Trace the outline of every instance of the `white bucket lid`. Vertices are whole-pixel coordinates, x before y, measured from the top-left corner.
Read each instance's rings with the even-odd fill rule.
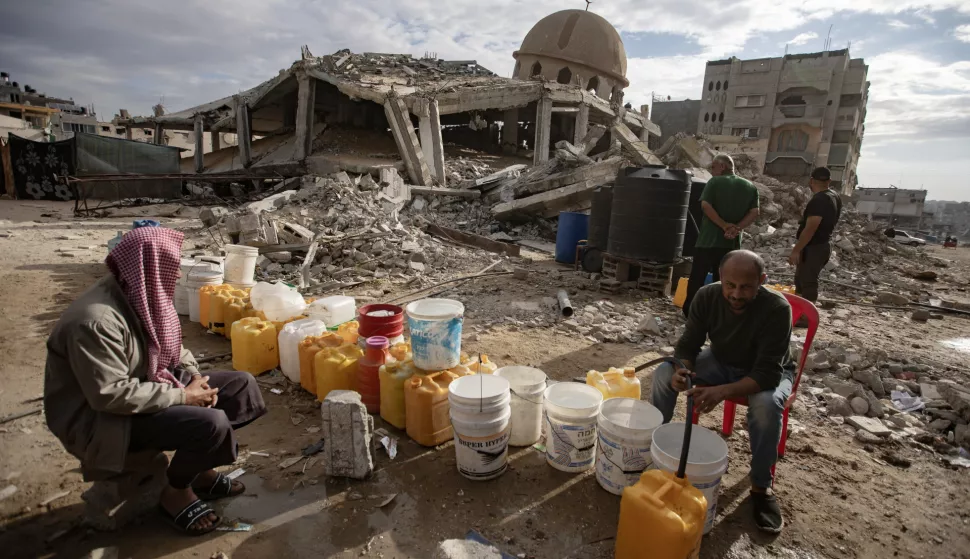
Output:
[[[663,421],[663,416],[659,409],[647,402],[630,398],[612,398],[605,401],[602,405],[600,419],[601,424],[605,423],[609,429],[626,438],[636,438],[651,432],[661,425]]]
[[[506,366],[498,369],[495,373],[495,375],[505,378],[509,383],[513,391],[529,392],[534,392],[545,387],[546,379],[546,374],[539,369],[531,367],[514,365],[516,366]]]
[[[415,301],[407,305],[406,310],[408,316],[415,319],[422,320],[445,320],[462,316],[464,311],[464,306],[461,302],[449,299],[429,298]]]
[[[692,426],[688,460],[688,465],[698,467],[709,471],[708,475],[721,472],[727,467],[728,451],[728,446],[722,438],[712,431],[698,425]],[[674,470],[679,462],[683,443],[685,423],[680,422],[660,426],[652,434],[652,452],[656,452],[665,463],[673,465]]]
[[[449,386],[449,400],[453,403],[476,405],[480,403],[487,406],[492,403],[500,402],[509,398],[510,390],[510,383],[504,378],[493,375],[469,375],[453,380]]]
[[[594,414],[598,411],[603,400],[603,394],[595,388],[587,385],[573,382],[562,382],[550,386],[545,390],[544,397],[546,404],[555,408],[559,408],[561,412],[580,417],[586,417]]]
[[[237,254],[245,256],[258,256],[259,252],[259,248],[242,245],[226,245],[224,248],[225,252],[228,253]]]

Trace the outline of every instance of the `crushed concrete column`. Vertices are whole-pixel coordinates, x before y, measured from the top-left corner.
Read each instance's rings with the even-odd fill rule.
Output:
[[[330,392],[321,405],[323,427],[322,436],[324,440],[323,459],[325,474],[329,476],[338,476],[364,479],[373,472],[373,461],[370,450],[373,431],[373,419],[367,412],[358,392],[343,390],[336,390]]]
[[[426,99],[420,99],[414,104],[415,112],[419,119],[419,131],[421,148],[430,169],[433,175],[437,175],[435,167],[433,140],[433,124],[430,117],[430,101]]]
[[[154,127],[154,132],[153,143],[157,145],[165,145],[164,138],[164,126],[160,123],[156,123]]]
[[[195,165],[195,169],[198,174],[204,171],[204,149],[203,145],[204,133],[204,118],[202,114],[197,114],[195,117],[195,123],[194,127],[195,135],[195,151],[194,155]]]
[[[518,147],[518,137],[519,115],[518,108],[506,110],[504,114],[502,133],[502,148],[503,152],[510,155],[514,155],[517,151]]]
[[[248,107],[239,95],[234,95],[233,99],[236,110],[236,130],[240,161],[244,167],[248,168],[252,164],[251,149],[251,126]]]
[[[441,128],[439,105],[437,98],[429,101],[429,118],[431,125],[431,142],[432,154],[428,162],[432,175],[441,186],[446,185],[443,142]]]
[[[132,124],[130,121],[126,126],[125,134],[127,140],[132,141],[133,139],[133,135]]]
[[[219,132],[212,130],[210,133],[210,140],[211,152],[215,152],[221,150],[221,141]]]
[[[589,105],[585,103],[581,103],[579,106],[579,110],[576,115],[573,144],[577,146],[581,144],[588,131],[589,123]]]
[[[429,187],[432,183],[432,173],[425,158],[410,118],[410,113],[403,101],[398,95],[392,94],[384,104],[386,116],[394,138],[400,153],[404,161],[410,179],[416,185]]]
[[[316,80],[305,73],[297,74],[298,87],[294,159],[301,161],[311,154],[312,148],[314,121],[314,112]]]
[[[535,124],[536,128],[535,133],[534,160],[535,165],[548,161],[550,149],[551,122],[552,110],[552,100],[548,97],[542,97],[538,102]]]

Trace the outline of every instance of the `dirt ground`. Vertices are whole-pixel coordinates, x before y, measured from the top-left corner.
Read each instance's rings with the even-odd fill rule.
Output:
[[[151,513],[122,533],[98,533],[80,526],[83,484],[75,460],[48,431],[40,414],[0,425],[0,488],[15,484],[18,492],[0,502],[0,548],[4,557],[81,557],[95,548],[116,546],[119,558],[210,557],[221,551],[232,557],[342,557],[429,558],[439,541],[476,530],[512,556],[547,558],[611,558],[620,500],[599,487],[592,472],[568,474],[549,468],[542,453],[530,447],[511,450],[509,472],[490,482],[472,482],[458,475],[451,443],[432,449],[421,447],[378,418],[376,424],[400,436],[398,456],[392,461],[382,450],[375,452],[377,472],[367,481],[325,478],[320,463],[303,461],[282,471],[277,464],[318,440],[318,406],[309,395],[290,385],[280,396],[263,387],[270,414],[240,432],[242,478],[248,493],[218,506],[223,516],[255,525],[250,533],[219,532],[202,538],[182,537]],[[742,412],[729,442],[730,467],[722,486],[715,529],[704,541],[700,557],[867,558],[970,557],[970,470],[950,470],[926,446],[893,442],[893,452],[913,462],[909,469],[891,466],[836,424],[799,405],[791,413],[799,425],[777,470],[776,487],[788,525],[777,538],[758,533],[752,521],[746,479],[749,450]],[[68,303],[106,272],[104,242],[131,224],[128,218],[74,220],[68,204],[0,201],[0,231],[13,234],[0,240],[3,257],[0,309],[6,326],[0,332],[0,417],[40,407],[47,333]],[[465,343],[469,352],[486,352],[499,364],[537,365],[553,379],[567,380],[590,369],[641,363],[661,350],[629,344],[597,343],[553,329],[512,325],[483,329],[477,342]],[[970,320],[949,315],[943,320],[918,325],[898,312],[859,307],[852,320],[837,327],[822,324],[820,340],[846,340],[894,351],[908,344],[918,354],[957,369],[958,380],[966,383],[970,355],[942,346],[939,341],[969,336]],[[505,276],[467,283],[444,295],[464,300],[469,312],[467,327],[473,330],[484,305],[554,296],[554,279],[573,273],[543,258],[528,265],[536,272],[525,282]],[[228,342],[185,321],[183,342],[199,356],[229,351]],[[602,299],[630,299],[579,289],[572,301],[577,307]],[[963,248],[938,254],[970,265],[970,250]],[[196,228],[196,221],[161,219],[171,227]],[[715,429],[720,423],[720,408],[700,422]],[[41,507],[42,501],[65,490],[69,494]],[[641,378],[648,399],[650,373]],[[270,453],[270,458],[251,455],[252,450]],[[654,309],[670,303],[653,299]]]

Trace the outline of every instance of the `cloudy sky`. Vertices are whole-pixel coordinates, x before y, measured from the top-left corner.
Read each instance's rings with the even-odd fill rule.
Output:
[[[534,22],[558,9],[585,7],[584,1],[367,0],[33,0],[29,2],[7,2],[0,18],[0,66],[15,80],[49,94],[73,98],[80,104],[92,104],[105,120],[124,107],[134,114],[150,114],[150,107],[161,100],[171,112],[250,88],[298,60],[302,43],[316,55],[347,48],[357,51],[435,53],[445,59],[474,59],[505,77],[514,66],[511,55]],[[865,57],[872,85],[859,173],[863,187],[927,188],[932,199],[970,200],[967,151],[970,147],[970,3],[966,0],[773,0],[652,0],[594,0],[590,9],[609,19],[621,31],[629,58],[627,99],[638,105],[649,100],[651,92],[679,98],[700,98],[705,61],[733,56],[752,58],[782,55],[787,44],[790,53],[819,51],[831,28],[832,49],[851,45],[852,57]]]

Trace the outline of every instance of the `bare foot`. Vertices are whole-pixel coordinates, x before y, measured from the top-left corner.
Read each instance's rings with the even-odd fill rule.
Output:
[[[178,515],[181,511],[198,499],[191,487],[183,489],[177,489],[167,485],[162,492],[160,502],[161,506],[172,516]],[[214,525],[219,521],[219,517],[215,513],[210,513],[207,517],[200,519],[189,528],[190,531],[203,531],[208,529]]]

